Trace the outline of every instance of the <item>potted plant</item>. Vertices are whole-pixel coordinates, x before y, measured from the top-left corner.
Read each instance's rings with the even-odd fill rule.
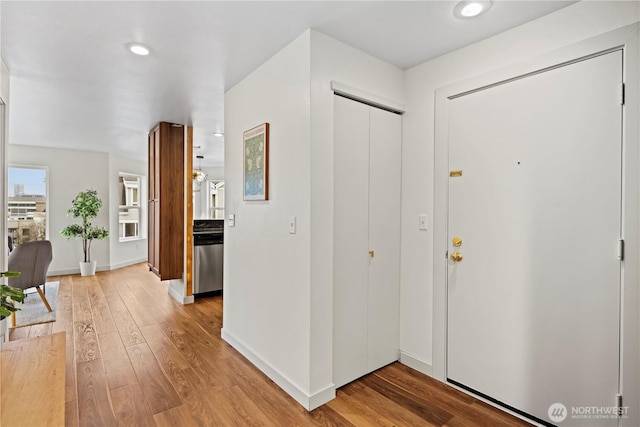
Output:
[[[0,349],[9,339],[8,326],[10,314],[18,310],[13,304],[13,301],[20,302],[24,300],[25,296],[22,289],[12,287],[4,284],[0,284]],[[5,272],[0,272],[0,277],[17,277],[21,274],[18,272],[9,271]]]
[[[81,223],[68,225],[61,232],[62,236],[69,238],[73,237],[82,239],[84,256],[84,261],[80,262],[80,270],[82,276],[95,275],[96,261],[91,261],[90,254],[91,243],[93,239],[103,240],[107,238],[109,234],[107,229],[103,227],[92,226],[91,220],[97,217],[98,213],[102,206],[102,202],[98,195],[96,190],[81,191],[73,200],[71,206],[66,213],[74,218],[81,218]]]

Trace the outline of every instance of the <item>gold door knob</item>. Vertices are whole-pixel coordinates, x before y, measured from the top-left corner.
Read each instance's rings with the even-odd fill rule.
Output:
[[[458,251],[454,251],[450,256],[450,259],[455,262],[460,262],[463,258],[462,254]]]
[[[374,251],[372,250],[371,251],[370,249],[369,254],[372,259],[375,255]]]

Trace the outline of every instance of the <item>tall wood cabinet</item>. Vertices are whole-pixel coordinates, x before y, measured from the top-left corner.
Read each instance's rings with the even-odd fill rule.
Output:
[[[334,104],[334,220],[333,381],[337,388],[398,359],[399,340],[400,229],[401,177],[401,116],[397,114],[335,95]]]
[[[162,122],[149,133],[148,214],[148,263],[151,270],[163,280],[182,278],[184,267],[184,226],[185,222],[184,211],[185,200],[184,195],[184,181],[185,177],[184,162],[184,126]]]

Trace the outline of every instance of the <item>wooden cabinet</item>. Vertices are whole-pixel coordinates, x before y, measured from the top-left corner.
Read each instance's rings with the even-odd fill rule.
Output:
[[[151,270],[163,280],[182,278],[184,267],[184,227],[185,223],[184,210],[184,181],[185,177],[184,162],[184,126],[162,122],[149,133],[148,216],[148,263]]]

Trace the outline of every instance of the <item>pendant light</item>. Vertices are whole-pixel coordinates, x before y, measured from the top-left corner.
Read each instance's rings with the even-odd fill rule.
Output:
[[[205,157],[201,155],[197,155],[196,157],[198,160],[198,168],[193,171],[193,176],[192,174],[193,179],[199,182],[199,183],[203,182],[206,178],[207,174],[202,171],[201,164],[201,160]]]

